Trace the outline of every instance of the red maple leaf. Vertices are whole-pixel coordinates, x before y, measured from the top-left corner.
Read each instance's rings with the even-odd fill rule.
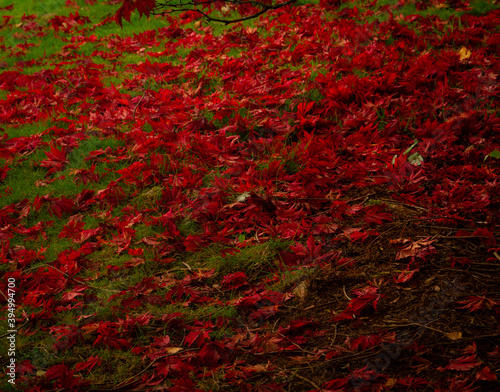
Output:
[[[250,192],[250,199],[255,205],[260,207],[263,211],[271,215],[272,216],[274,216],[276,211],[276,206],[271,199],[267,197],[263,198],[258,195],[254,192]]]
[[[70,212],[76,207],[73,201],[63,196],[59,198],[53,198],[50,194],[40,197],[36,196],[33,202],[33,206],[37,212],[43,204],[48,204],[48,210],[51,215],[55,214],[57,217],[61,218],[63,213]]]
[[[90,189],[85,189],[76,195],[74,199],[75,203],[80,211],[83,211],[87,209],[95,202],[94,195],[95,195],[95,191]]]
[[[73,239],[78,237],[82,230],[85,224],[82,220],[82,215],[78,215],[70,218],[68,222],[63,228],[59,234],[59,238],[69,238]]]
[[[481,364],[481,361],[477,360],[476,354],[465,356],[452,360],[446,367],[439,367],[438,370],[443,371],[448,370],[467,371]]]
[[[142,162],[134,162],[129,166],[123,169],[115,171],[122,175],[118,180],[122,180],[126,183],[136,185],[140,187],[144,186],[148,181],[151,174],[151,170],[149,170],[147,165]]]
[[[121,337],[124,333],[119,333],[115,322],[100,322],[97,327],[97,331],[98,335],[97,339],[93,343],[94,346],[98,345],[103,345],[107,346],[111,348],[121,349],[130,347],[132,343],[127,339]]]
[[[428,381],[423,378],[416,377],[412,377],[408,376],[397,381],[397,385],[400,385],[407,388],[408,389],[417,389],[421,387],[425,387],[428,383]]]
[[[78,372],[85,370],[89,372],[96,366],[100,366],[102,362],[100,358],[97,356],[90,356],[86,361],[77,363],[75,366],[75,370]]]
[[[199,330],[192,331],[186,336],[185,341],[189,347],[193,345],[200,347],[204,344],[205,341],[209,340],[209,334],[210,330],[206,330],[203,329]]]
[[[363,242],[367,239],[370,233],[358,229],[354,229],[350,234],[349,236],[353,243],[354,241],[360,240]]]
[[[77,287],[70,291],[64,293],[62,297],[62,299],[63,301],[72,302],[76,297],[85,295],[84,294],[83,292],[89,287],[84,286],[82,287]]]
[[[500,346],[497,345],[493,350],[494,351],[489,352],[488,355],[490,357],[497,360],[500,360]]]
[[[228,363],[232,355],[232,351],[227,347],[217,342],[206,342],[203,346],[197,356],[198,360],[205,366],[213,367],[221,364]]]
[[[247,280],[248,278],[245,273],[240,271],[240,272],[233,273],[225,276],[224,277],[222,281],[222,285],[225,289],[230,290],[235,290],[239,288],[248,284]]]
[[[5,165],[1,167],[0,168],[0,182],[4,182],[7,177],[7,174],[9,170],[11,170],[9,166]]]
[[[65,164],[69,163],[66,157],[67,155],[65,150],[58,150],[52,145],[50,151],[46,151],[45,154],[47,157],[47,159],[43,160],[39,163],[39,166],[48,168],[49,170],[47,174],[51,174],[64,168]]]
[[[390,223],[393,219],[392,220],[392,215],[390,213],[382,212],[384,207],[385,206],[379,205],[375,205],[369,207],[364,210],[366,214],[364,218],[365,222],[369,224],[374,223],[380,225],[384,223],[384,221],[389,221]]]
[[[124,19],[129,22],[130,22],[131,14],[134,9],[134,8],[133,4],[131,0],[123,0],[123,2],[119,9],[117,11],[115,15],[116,22],[123,28],[122,24],[122,20]]]
[[[426,239],[418,240],[413,242],[406,246],[402,249],[398,251],[396,256],[396,260],[409,257],[418,257],[423,259],[429,254],[435,253],[435,248],[431,245],[435,240],[430,240]]]
[[[351,299],[349,303],[347,308],[341,313],[333,317],[333,321],[336,322],[344,320],[352,320],[355,316],[359,315],[361,311],[370,304],[372,303],[375,309],[378,302],[382,295],[378,293],[378,288],[373,286],[366,286],[368,287],[352,291],[359,297]]]
[[[331,391],[340,390],[338,391],[344,390],[349,380],[350,379],[346,377],[344,378],[339,378],[331,380],[324,384],[324,388],[327,390],[333,390]]]
[[[380,336],[376,335],[371,335],[369,336],[361,336],[353,340],[352,340],[348,337],[346,340],[346,344],[349,349],[353,351],[358,349],[360,347],[364,350],[375,346],[381,343],[381,339]]]
[[[284,340],[283,338],[277,335],[270,333],[269,333],[265,336],[260,338],[258,342],[259,348],[259,350],[261,350],[266,353],[280,350],[280,345]]]
[[[302,257],[306,257],[308,261],[316,260],[319,256],[322,249],[322,245],[320,244],[316,245],[316,241],[312,235],[310,235],[307,240],[305,247],[302,243],[297,243],[289,248],[297,255]]]
[[[484,296],[469,296],[466,300],[456,302],[465,306],[460,307],[460,308],[469,310],[469,312],[473,312],[485,309],[492,309],[500,305],[500,302],[487,298]]]
[[[75,182],[77,183],[81,183],[85,185],[90,182],[98,182],[100,177],[99,175],[95,173],[95,164],[93,164],[90,169],[72,169],[69,174],[75,177]]]
[[[75,378],[74,372],[70,370],[66,364],[59,364],[51,367],[46,371],[45,376],[48,380],[56,380],[54,385],[58,388],[62,388],[67,390],[71,390],[77,386],[83,386],[86,384],[90,384],[90,382],[86,382],[82,383],[79,378]]]
[[[24,376],[22,375],[27,374],[32,373],[36,371],[36,367],[28,360],[23,360],[23,361],[19,363],[16,370],[20,376]]]
[[[62,218],[62,213],[70,213],[76,207],[73,200],[69,199],[64,196],[57,198],[50,198],[49,203],[48,210],[51,215],[55,214],[58,218]]]
[[[124,19],[130,23],[131,14],[137,9],[141,18],[144,14],[148,18],[156,6],[156,0],[123,0],[122,4],[115,14],[115,19],[118,24],[122,27],[122,19]]]
[[[156,0],[139,0],[141,1],[136,1],[135,4],[140,16],[144,15],[147,17],[149,16],[156,6]]]
[[[195,387],[194,381],[189,378],[184,378],[182,379],[172,379],[171,381],[174,386],[168,388],[169,392],[203,392],[202,390]]]
[[[397,278],[395,276],[394,278],[394,282],[397,283],[404,283],[409,281],[415,274],[417,272],[421,269],[417,268],[416,269],[410,270],[407,269],[402,271]]]
[[[477,391],[477,387],[474,386],[474,381],[470,382],[466,379],[463,379],[459,377],[454,377],[456,378],[452,379],[448,389],[447,392],[473,392]]]
[[[53,222],[52,221],[50,222],[39,222],[30,228],[27,228],[21,225],[17,227],[13,227],[12,230],[17,233],[25,236],[33,240],[40,236],[41,236],[45,239],[47,238],[46,233],[43,229],[46,227],[48,227],[52,226]]]
[[[497,375],[487,366],[486,366],[478,372],[475,377],[476,379],[481,380],[490,381],[497,380]]]
[[[131,242],[134,237],[136,232],[133,228],[123,227],[119,229],[118,234],[113,237],[109,242],[111,244],[117,245],[118,246],[117,253],[121,253],[129,247]]]

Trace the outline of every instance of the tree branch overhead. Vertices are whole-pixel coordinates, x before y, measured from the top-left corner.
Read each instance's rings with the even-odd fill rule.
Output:
[[[160,1],[156,0],[123,0],[121,5],[115,15],[116,22],[122,27],[123,20],[130,22],[132,13],[137,11],[140,17],[154,15],[162,15],[177,12],[183,12],[188,11],[197,12],[209,21],[222,23],[226,25],[256,18],[270,10],[275,10],[289,5],[296,2],[296,0],[290,0],[282,2],[274,2],[273,0],[253,1],[229,0],[171,0]],[[241,17],[226,18],[222,17],[214,17],[210,15],[214,11],[218,11],[223,14],[232,11]]]

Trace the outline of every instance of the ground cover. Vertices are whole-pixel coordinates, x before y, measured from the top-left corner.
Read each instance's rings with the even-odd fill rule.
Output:
[[[303,3],[270,12],[255,20],[229,26],[205,23],[195,12],[140,20],[136,15],[118,28],[114,16],[120,2],[50,0],[12,3],[2,0],[0,38],[0,292],[1,364],[4,370],[15,359],[15,372],[2,372],[1,390],[52,391],[196,391],[500,391],[499,193],[500,149],[499,90],[500,7],[493,2],[383,0],[377,1]]]

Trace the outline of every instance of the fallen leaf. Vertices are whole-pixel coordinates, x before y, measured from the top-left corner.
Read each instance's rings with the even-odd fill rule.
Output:
[[[462,333],[460,332],[451,332],[446,334],[446,336],[451,340],[458,340],[462,338]]]
[[[461,47],[461,48],[458,53],[460,57],[460,61],[463,61],[469,59],[471,55],[471,51],[465,47]]]
[[[301,282],[292,290],[292,293],[301,305],[305,300],[308,294],[309,281],[305,280]]]
[[[165,352],[168,354],[174,354],[179,352],[183,350],[183,348],[181,347],[169,347],[165,349]]]
[[[391,378],[389,378],[386,383],[385,385],[389,388],[391,388],[396,385],[397,381],[397,379]]]
[[[497,377],[495,373],[487,366],[486,367],[479,371],[476,375],[476,379],[481,380],[490,381],[497,380]]]

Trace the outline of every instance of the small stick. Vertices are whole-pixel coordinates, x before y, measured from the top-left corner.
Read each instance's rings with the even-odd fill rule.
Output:
[[[296,373],[295,376],[310,384],[313,387],[318,390],[322,390],[322,388],[320,387],[315,383],[311,380],[308,379]]]
[[[350,302],[351,300],[351,299],[347,294],[345,288],[345,286],[343,286],[343,291],[346,297]]]
[[[147,91],[146,92],[145,90],[143,94],[135,106],[133,112],[133,120],[135,123],[135,114],[138,107],[141,102],[145,96]]]

